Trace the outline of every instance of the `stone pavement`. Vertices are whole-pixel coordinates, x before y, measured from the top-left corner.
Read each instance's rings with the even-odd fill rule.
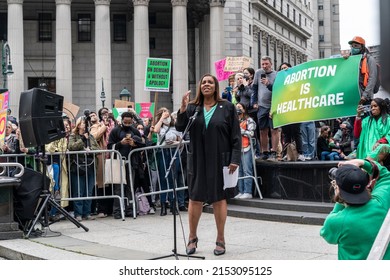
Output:
[[[90,229],[86,232],[67,220],[58,222],[45,229],[46,237],[0,241],[0,257],[15,260],[28,259],[67,260],[93,260],[97,259],[114,260],[128,260],[132,259],[141,260],[167,256],[171,255],[174,247],[174,224],[172,215],[163,216],[155,215],[140,216],[136,219],[128,218],[124,221],[109,217],[92,221],[83,221],[84,225]],[[231,260],[337,260],[337,246],[327,244],[319,235],[320,226],[273,222],[230,217],[227,220],[225,237],[226,241],[226,254],[218,257],[213,255],[216,232],[213,214],[203,213],[200,221],[198,233],[199,242],[197,252],[194,256],[202,256],[209,260],[220,259]],[[176,219],[177,245],[177,254],[185,254],[185,241],[188,237],[188,215],[185,211]],[[188,259],[184,255],[178,259]],[[171,256],[165,259],[176,259]]]

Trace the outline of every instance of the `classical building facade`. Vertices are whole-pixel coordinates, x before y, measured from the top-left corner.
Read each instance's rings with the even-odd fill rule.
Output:
[[[320,57],[321,49],[326,49],[325,55],[336,52],[339,47],[338,25],[334,24],[323,34],[326,42],[320,42],[318,35],[322,32],[318,22],[320,0],[259,0],[255,1],[225,0],[5,0],[0,2],[0,39],[8,41],[11,51],[11,58],[14,74],[8,78],[8,87],[11,94],[10,104],[13,114],[17,116],[20,93],[43,83],[47,84],[49,90],[64,96],[65,100],[84,108],[94,110],[103,106],[100,97],[104,84],[105,104],[109,108],[125,86],[132,93],[131,102],[157,102],[157,107],[164,106],[176,110],[180,105],[182,94],[191,89],[194,95],[197,82],[204,73],[215,73],[214,62],[228,56],[246,56],[251,58],[251,66],[257,70],[261,56],[268,55],[274,60],[274,69],[284,60],[294,65]],[[144,91],[145,66],[147,57],[172,58],[172,71],[169,94]],[[323,12],[324,22],[335,22],[335,14]],[[329,1],[338,8],[338,0]]]

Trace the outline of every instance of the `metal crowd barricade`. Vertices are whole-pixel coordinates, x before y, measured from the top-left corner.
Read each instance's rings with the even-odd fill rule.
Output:
[[[165,175],[170,166],[171,161],[176,149],[179,144],[173,144],[175,145],[153,146],[133,149],[129,154],[128,159],[129,166],[132,166],[129,169],[130,185],[130,189],[132,196],[136,200],[140,199],[141,196],[152,196],[173,192],[173,188],[166,177],[160,177],[159,167],[165,169],[164,175]],[[137,176],[135,166],[135,158],[139,156],[140,154],[142,158],[142,162],[147,173],[148,182],[148,186],[144,186],[151,191],[140,194],[136,198],[135,192],[139,186],[134,186],[135,178]],[[189,141],[183,141],[181,151],[176,156],[176,161],[179,160],[180,172],[173,167],[170,172],[169,176],[172,176],[172,172],[176,172],[180,173],[182,177],[181,179],[184,183],[184,187],[177,187],[177,180],[172,180],[175,185],[176,191],[186,190],[188,187],[186,180],[186,170],[182,158],[183,152],[186,156],[188,147]],[[135,219],[137,215],[136,203],[133,203],[133,218]],[[167,189],[163,190],[161,188],[161,180],[166,180]],[[163,166],[159,166],[162,162]]]
[[[255,189],[259,195],[259,198],[262,199],[264,199],[263,198],[259,185],[258,181],[260,180],[260,183],[262,183],[261,177],[257,175],[256,160],[255,155],[255,151],[256,139],[251,137],[250,140],[250,150],[252,157],[253,175],[251,176],[247,176],[239,177],[238,180],[242,180],[248,178],[252,178],[255,185],[256,189]],[[243,165],[245,163],[241,161],[241,164],[239,165]],[[245,152],[242,152],[242,156],[244,153]]]
[[[121,177],[119,186],[120,190],[120,195],[115,193],[114,188],[115,188],[114,184],[104,184],[105,159],[114,156],[114,155],[120,159],[123,166],[126,162],[122,158],[119,152],[115,150],[95,150],[91,151],[71,151],[50,153],[46,153],[47,159],[47,174],[51,180],[50,189],[54,196],[54,180],[52,170],[52,165],[55,161],[59,163],[60,167],[59,176],[59,180],[60,188],[63,180],[61,173],[63,168],[66,168],[67,174],[67,188],[65,197],[57,198],[57,200],[61,200],[61,206],[64,206],[64,201],[77,201],[91,199],[91,200],[114,199],[118,199],[119,202],[122,220],[125,218],[124,209],[124,203],[131,203],[125,195],[124,189],[126,186],[123,181],[122,168],[120,171]],[[42,166],[40,160],[40,155],[28,154],[2,154],[0,157],[0,162],[7,164],[14,164],[19,163],[26,168],[27,167],[37,171],[42,172]],[[87,190],[85,190],[86,196],[75,195],[75,193],[80,194],[83,186],[81,179],[82,178],[83,168],[78,167],[87,161],[87,155],[93,155],[94,160],[88,165],[94,169],[87,168],[85,171],[85,185],[86,189],[90,179],[94,180],[93,190],[91,195],[89,195]],[[102,195],[98,195],[97,175],[98,159],[102,160],[102,167],[103,193]],[[12,169],[8,168],[5,175],[12,176]],[[88,176],[91,169],[95,171],[92,178]],[[72,186],[72,177],[74,182],[77,182],[77,186]],[[72,168],[71,165],[76,165],[76,168]]]
[[[24,167],[22,164],[14,162],[0,162],[0,176],[7,176],[5,175],[10,174],[14,177],[19,178],[24,174]],[[14,169],[12,171],[12,173],[10,169]],[[17,171],[19,172],[16,172]]]
[[[165,193],[173,192],[173,187],[167,182],[168,189],[164,190],[161,189],[161,180],[167,180],[165,177],[161,178],[158,168],[159,166],[158,153],[162,158],[163,170],[167,171],[169,167],[165,158],[164,150],[168,150],[171,158],[174,154],[176,147],[180,144],[173,144],[175,145],[156,146],[152,146],[134,149],[129,153],[128,162],[131,167],[129,171],[130,183],[130,189],[132,196],[136,200],[140,199],[141,196],[151,196],[158,195]],[[148,174],[148,186],[146,186],[150,191],[136,196],[136,189],[140,186],[134,186],[136,171],[134,168],[134,156],[140,153],[143,154],[143,163]],[[176,160],[180,159],[180,163],[181,173],[183,177],[184,187],[177,187],[177,181],[173,180],[177,191],[189,189],[186,180],[186,162],[183,163],[182,153],[187,154],[189,141],[184,141],[181,148],[181,152],[176,156]],[[238,180],[241,180],[249,178],[253,179],[255,186],[260,198],[263,199],[258,180],[261,184],[261,177],[258,177],[256,168],[254,139],[251,138],[251,147],[250,151],[252,155],[253,171],[253,176],[247,176],[239,177]],[[135,219],[137,214],[136,203],[133,203],[133,218]],[[157,176],[155,184],[152,178]],[[155,172],[155,174],[151,173]]]

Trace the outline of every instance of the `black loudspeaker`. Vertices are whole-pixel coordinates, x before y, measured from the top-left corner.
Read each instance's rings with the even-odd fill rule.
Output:
[[[381,85],[386,91],[390,92],[390,38],[389,33],[390,19],[389,15],[390,11],[390,1],[386,0],[381,0],[380,5],[380,51],[381,76]]]
[[[27,147],[35,147],[47,144],[55,140],[63,138],[65,135],[65,130],[62,117],[63,103],[63,96],[38,88],[35,88],[21,93],[19,105],[19,123],[24,145]]]

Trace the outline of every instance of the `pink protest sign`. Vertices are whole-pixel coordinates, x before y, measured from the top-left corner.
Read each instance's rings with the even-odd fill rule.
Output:
[[[234,72],[225,72],[224,70],[226,62],[226,58],[224,58],[224,59],[216,61],[215,64],[216,76],[218,80],[218,81],[227,80],[230,75],[236,73]]]
[[[136,111],[138,115],[142,118],[152,118],[154,113],[154,103],[136,103]]]

